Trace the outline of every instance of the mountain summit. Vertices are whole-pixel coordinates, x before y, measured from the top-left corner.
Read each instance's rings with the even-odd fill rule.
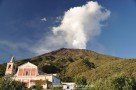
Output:
[[[101,78],[106,78],[120,73],[126,76],[136,77],[136,59],[124,59],[107,55],[101,54],[95,52],[90,50],[80,49],[74,49],[63,48],[47,53],[29,59],[19,60],[15,62],[17,63],[15,64],[20,65],[29,61],[30,62],[38,66],[39,70],[40,70],[45,73],[58,73],[62,81],[73,81],[74,77],[77,75],[82,75],[86,77],[89,82],[97,80]],[[4,75],[6,64],[1,64],[0,66],[1,70],[0,71],[1,75]]]

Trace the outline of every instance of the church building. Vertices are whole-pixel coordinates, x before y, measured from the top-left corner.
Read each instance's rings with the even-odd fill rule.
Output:
[[[39,83],[43,86],[44,89],[46,89],[50,88],[55,85],[60,85],[60,78],[56,75],[58,74],[52,74],[40,73],[37,66],[29,62],[28,62],[17,67],[16,66],[14,62],[14,57],[10,58],[12,59],[7,63],[6,71],[5,72],[5,76],[10,76],[10,78],[16,81],[19,81],[25,83],[28,88],[32,87],[33,86],[38,82]]]

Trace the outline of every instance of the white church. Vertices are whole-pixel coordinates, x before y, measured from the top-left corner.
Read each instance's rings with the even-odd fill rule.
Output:
[[[42,83],[42,85],[44,89],[48,89],[55,85],[60,85],[60,78],[56,75],[58,74],[53,74],[39,73],[38,67],[35,65],[29,62],[26,63],[17,67],[16,66],[14,62],[14,57],[10,58],[12,59],[7,63],[7,65],[5,73],[5,77],[8,76],[10,76],[10,78],[16,81],[19,81],[25,83],[25,85],[29,88],[35,85],[37,81],[38,82]],[[17,68],[17,72],[16,70]]]

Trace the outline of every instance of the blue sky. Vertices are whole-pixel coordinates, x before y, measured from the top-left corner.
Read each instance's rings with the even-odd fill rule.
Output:
[[[58,21],[57,17],[63,17],[64,13],[65,12],[71,8],[74,7],[85,5],[89,0],[0,0],[0,63],[8,61],[11,56],[15,55],[17,59],[21,59],[35,56],[38,55],[28,49],[33,48],[33,45],[38,44],[41,39],[47,35],[51,33],[51,28],[60,24],[60,20]],[[87,44],[87,49],[92,50],[110,55],[127,58],[136,58],[136,2],[133,0],[97,0],[98,4],[107,9],[111,12],[110,16],[105,22],[104,27],[100,28],[102,29],[101,34],[95,37],[96,38],[92,41],[88,41]],[[41,20],[46,17],[46,20]]]

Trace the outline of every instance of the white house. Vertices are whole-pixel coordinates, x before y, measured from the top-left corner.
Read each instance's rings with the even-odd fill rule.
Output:
[[[52,87],[54,85],[60,85],[60,78],[56,75],[58,74],[53,74],[39,73],[38,67],[35,65],[29,62],[26,63],[22,65],[18,66],[17,73],[16,70],[16,66],[13,61],[14,57],[12,57],[10,61],[10,62],[7,63],[6,71],[5,72],[5,76],[12,75],[11,78],[14,80],[19,81],[25,83],[28,88],[29,88],[37,83],[37,82],[42,84],[43,88],[46,89]]]
[[[62,86],[63,90],[74,90],[76,86],[76,84],[72,82],[62,82]]]

